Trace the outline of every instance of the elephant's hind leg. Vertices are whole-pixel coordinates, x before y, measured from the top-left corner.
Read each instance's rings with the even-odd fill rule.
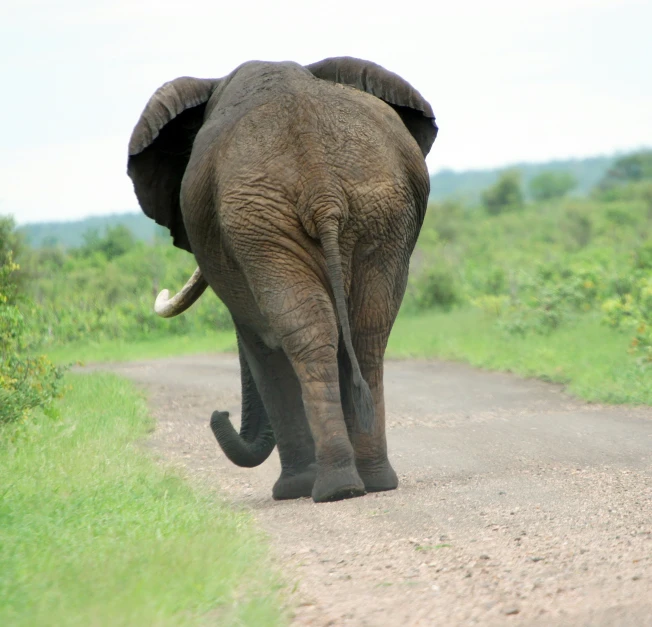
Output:
[[[336,353],[336,329],[333,323],[332,336],[324,335],[328,339],[324,342],[323,327],[320,335],[300,344],[304,347],[299,350],[299,344],[293,339],[285,342],[285,347],[301,385],[303,401],[311,431],[315,442],[317,466],[317,476],[312,492],[313,499],[317,502],[337,500],[363,495],[365,491],[364,485],[357,472],[352,445],[349,439],[342,410],[339,389],[339,377]],[[307,332],[317,334],[321,325],[313,323]]]
[[[320,267],[313,259],[322,253],[306,235],[299,246],[273,224],[265,222],[264,228],[259,225],[246,231],[233,230],[231,244],[234,249],[248,251],[239,260],[258,309],[264,317],[268,341],[278,342],[296,376],[307,421],[315,445],[316,477],[311,493],[315,502],[335,500],[364,495],[364,485],[357,472],[353,450],[346,428],[340,399],[337,356],[338,330],[336,315]],[[302,229],[296,217],[295,209],[291,208],[296,224],[291,225],[301,237]],[[277,212],[279,224],[284,210],[282,206]]]
[[[372,433],[367,433],[358,425],[350,398],[350,376],[349,364],[345,354],[340,354],[340,369],[342,373],[342,400],[348,427],[355,452],[356,466],[368,492],[397,489],[398,478],[388,459],[386,434],[383,377],[384,354],[392,327],[399,309],[406,286],[409,259],[408,252],[398,248],[391,242],[381,247],[361,265],[357,268],[356,277],[351,293],[351,323],[354,349],[363,375],[369,386],[374,400],[375,421]]]
[[[299,285],[294,277],[292,287],[284,292],[278,291],[279,297],[268,299],[267,311],[278,311],[277,306],[284,312],[274,318],[274,327],[295,373],[301,389],[301,396],[307,419],[315,444],[317,475],[312,491],[312,498],[317,502],[337,500],[363,495],[365,491],[364,485],[357,472],[353,450],[347,431],[341,405],[337,356],[338,333],[334,310],[327,293],[316,278],[305,278],[305,284]],[[287,294],[300,295],[289,300]]]
[[[388,459],[385,424],[385,416],[383,382],[383,368],[382,359],[377,360],[377,343],[387,342],[381,333],[375,336],[376,342],[372,341],[372,336],[366,336],[365,339],[354,343],[363,376],[369,385],[374,400],[375,422],[372,432],[368,434],[358,427],[351,397],[351,377],[349,361],[344,351],[340,352],[340,367],[342,404],[355,454],[356,466],[367,492],[383,491],[396,489],[398,485],[398,478]]]

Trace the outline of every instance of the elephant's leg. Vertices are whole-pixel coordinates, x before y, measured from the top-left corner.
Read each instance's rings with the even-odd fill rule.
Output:
[[[375,409],[375,420],[374,427],[371,433],[366,433],[357,428],[353,428],[352,439],[355,452],[357,469],[365,485],[366,490],[370,492],[396,489],[398,485],[398,478],[388,459],[386,431],[382,357],[384,349],[378,361],[379,346],[386,345],[388,334],[380,333],[376,335],[366,335],[364,340],[358,343],[356,349],[362,373],[370,387],[374,401]]]
[[[374,400],[375,420],[372,431],[368,433],[361,429],[357,423],[350,396],[350,365],[344,351],[340,351],[339,361],[342,380],[342,402],[349,431],[355,452],[356,466],[368,492],[396,489],[398,478],[388,459],[386,433],[383,376],[383,364],[385,351],[392,326],[398,313],[407,282],[408,258],[399,250],[393,250],[390,245],[387,249],[379,248],[375,255],[365,260],[365,264],[355,269],[355,280],[351,292],[351,322],[354,347],[363,377],[368,383]]]
[[[357,470],[364,483],[366,491],[370,492],[396,489],[398,485],[398,478],[388,459],[386,435],[382,353],[378,359],[379,346],[386,345],[387,340],[384,333],[364,335],[358,335],[357,342],[354,330],[354,345],[363,376],[370,388],[374,400],[375,418],[373,429],[369,434],[360,429],[357,423],[351,398],[350,373],[350,365],[345,351],[340,352],[340,373],[343,383],[341,393],[344,412],[351,439],[353,443]]]
[[[234,250],[246,250],[248,254],[239,260],[251,292],[268,328],[269,337],[278,342],[292,367],[299,385],[305,414],[314,443],[317,471],[311,497],[316,501],[327,501],[363,495],[366,491],[356,469],[353,448],[346,429],[340,398],[337,354],[338,340],[338,327],[334,307],[326,287],[324,273],[311,252],[315,242],[304,236],[299,247],[287,235],[285,231],[276,232],[275,225],[265,223],[265,227],[243,231],[234,228],[226,233]],[[301,225],[291,224],[292,232],[302,235]],[[278,211],[279,224],[285,210],[282,206]],[[292,220],[297,220],[295,208],[291,207]]]
[[[273,489],[273,497],[278,500],[306,497],[311,495],[317,472],[314,444],[307,421],[301,396],[301,387],[294,371],[285,353],[280,349],[270,349],[254,332],[238,326],[240,344],[273,428],[281,462],[281,474]]]
[[[338,333],[334,310],[327,293],[317,280],[307,281],[301,286],[293,276],[294,284],[285,291],[279,291],[280,299],[270,298],[267,303],[267,310],[284,312],[274,317],[274,326],[299,382],[305,412],[315,445],[317,476],[312,492],[313,499],[318,502],[342,499],[365,494],[364,485],[357,472],[352,444],[348,435],[341,404],[337,355]],[[291,300],[287,297],[288,293],[298,296]]]
[[[310,427],[315,443],[317,466],[317,475],[312,494],[314,501],[319,502],[362,496],[365,492],[364,485],[357,471],[353,449],[347,430],[343,415],[339,390],[339,376],[335,345],[319,347],[318,352],[311,348],[309,359],[304,359],[300,354],[294,353],[290,357],[301,384],[303,402]]]

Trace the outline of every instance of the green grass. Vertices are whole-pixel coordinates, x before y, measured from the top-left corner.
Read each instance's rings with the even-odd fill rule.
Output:
[[[285,621],[280,608],[280,588],[266,561],[266,547],[247,515],[232,511],[206,493],[192,491],[179,476],[156,465],[137,443],[153,428],[144,401],[129,382],[109,374],[69,376],[72,387],[62,402],[62,419],[53,420],[39,415],[24,425],[0,431],[0,626],[64,625],[278,625]]]
[[[107,362],[130,361],[138,359],[152,359],[183,355],[233,351],[237,350],[235,331],[229,330],[198,335],[170,336],[151,337],[132,341],[125,341],[107,340],[99,342],[75,343],[47,350],[47,355],[54,363],[63,364],[78,362]]]
[[[589,401],[616,403],[652,404],[652,367],[641,367],[627,351],[631,337],[605,326],[594,316],[582,316],[574,325],[561,328],[548,336],[537,335],[517,336],[509,335],[498,328],[494,321],[477,310],[458,310],[450,312],[431,312],[417,316],[401,315],[395,325],[388,347],[387,356],[395,358],[437,358],[467,362],[481,368],[511,372],[526,377],[533,377],[564,384],[570,393]]]
[[[466,362],[484,369],[512,372],[521,376],[537,378],[566,385],[567,391],[588,401],[615,403],[652,404],[652,367],[642,368],[628,352],[631,336],[603,325],[595,314],[580,315],[576,323],[561,328],[548,335],[511,336],[498,328],[495,321],[476,309],[460,309],[449,312],[433,311],[417,315],[401,314],[394,327],[386,355],[391,358],[435,358]],[[109,342],[68,346],[49,352],[49,357],[57,363],[119,361],[236,350],[235,334],[230,330],[199,336],[175,336],[147,339],[129,343]]]

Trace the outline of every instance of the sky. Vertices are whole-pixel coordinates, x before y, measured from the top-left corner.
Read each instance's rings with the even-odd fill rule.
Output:
[[[151,94],[163,83],[178,76],[222,77],[247,59],[291,60],[306,64],[331,56],[349,55],[373,61],[403,76],[431,102],[441,131],[427,160],[430,172],[497,167],[512,163],[609,154],[652,146],[652,2],[635,0],[532,0],[369,2],[352,0],[296,1],[104,0],[3,0],[0,9],[0,54],[2,138],[0,142],[0,215],[13,214],[18,223],[65,220],[139,209],[125,167],[130,133]]]

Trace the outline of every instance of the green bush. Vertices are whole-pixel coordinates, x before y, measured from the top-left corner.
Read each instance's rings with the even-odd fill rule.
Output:
[[[524,205],[524,201],[521,186],[521,174],[516,170],[508,170],[503,173],[495,184],[483,192],[482,197],[483,204],[490,215],[498,215],[502,213],[516,211],[522,209]]]
[[[649,183],[641,188],[641,197],[645,203],[646,209],[646,217],[648,222],[652,223],[652,183]]]
[[[630,279],[618,295],[607,299],[603,302],[602,307],[605,322],[613,327],[627,330],[633,333],[631,345],[631,352],[639,356],[646,362],[652,362],[652,239],[642,245],[632,253],[633,266]]]
[[[411,278],[405,306],[406,311],[425,309],[444,309],[467,302],[481,310],[509,335],[547,336],[563,328],[570,328],[584,316],[611,318],[619,318],[617,326],[632,335],[632,352],[639,357],[646,355],[651,342],[647,279],[652,275],[652,225],[648,216],[648,207],[639,187],[637,193],[611,200],[598,198],[547,201],[543,212],[541,204],[532,204],[517,212],[508,211],[492,215],[472,209],[460,210],[455,220],[454,237],[442,238],[436,228],[443,221],[442,202],[435,205],[433,214],[428,214],[418,245],[419,270]]]
[[[425,229],[434,229],[437,235],[437,238],[444,242],[454,242],[459,236],[464,227],[465,212],[463,207],[460,203],[453,200],[446,200],[441,202],[431,204],[428,208],[426,220]]]
[[[561,198],[573,189],[578,184],[573,175],[565,171],[547,171],[540,174],[532,179],[529,184],[530,193],[533,199],[539,201],[543,201]]]
[[[630,203],[633,201],[643,201],[649,209],[652,198],[652,181],[648,180],[642,180],[644,181],[623,183],[619,185],[613,185],[605,188],[597,187],[591,192],[594,199],[605,202],[625,201]],[[648,213],[648,219],[651,217]]]
[[[53,248],[34,251],[31,256],[32,297],[38,306],[30,320],[30,326],[41,341],[42,346],[57,346],[78,341],[95,342],[107,340],[132,340],[161,335],[186,335],[210,330],[231,328],[232,322],[228,310],[209,290],[186,314],[168,320],[162,319],[153,312],[154,300],[161,289],[168,288],[173,291],[181,289],[196,267],[194,257],[163,242],[150,245],[130,241],[120,229],[109,229],[105,237],[88,236],[83,247],[66,253]]]
[[[452,267],[445,262],[441,261],[429,267],[411,280],[407,297],[408,307],[418,311],[433,309],[449,310],[454,306],[462,302],[462,296],[458,280]]]
[[[17,278],[19,267],[13,260],[12,240],[13,232],[13,220],[3,218],[0,222],[0,309],[0,426],[25,419],[31,409],[40,407],[47,412],[52,410],[52,403],[60,394],[62,389],[61,382],[63,372],[43,356],[30,357],[32,345],[23,310],[29,308],[29,304],[20,293]]]
[[[588,212],[582,208],[570,207],[566,213],[563,220],[562,227],[567,236],[567,246],[571,249],[580,249],[585,247],[590,243],[593,232],[593,220]]]
[[[600,182],[598,186],[599,190],[607,190],[614,187],[626,184],[652,180],[652,150],[646,150],[620,157],[609,169]]]
[[[115,258],[125,254],[135,247],[136,243],[135,238],[129,229],[123,225],[117,225],[112,227],[108,226],[104,236],[100,236],[97,230],[89,230],[84,235],[84,243],[76,252],[78,256],[85,258],[91,257],[99,254],[109,261]]]
[[[596,271],[580,267],[567,267],[552,263],[540,265],[532,275],[523,275],[508,307],[501,308],[499,324],[507,333],[523,335],[531,333],[547,335],[563,325],[571,322],[576,315],[591,308],[597,297],[597,282]]]

